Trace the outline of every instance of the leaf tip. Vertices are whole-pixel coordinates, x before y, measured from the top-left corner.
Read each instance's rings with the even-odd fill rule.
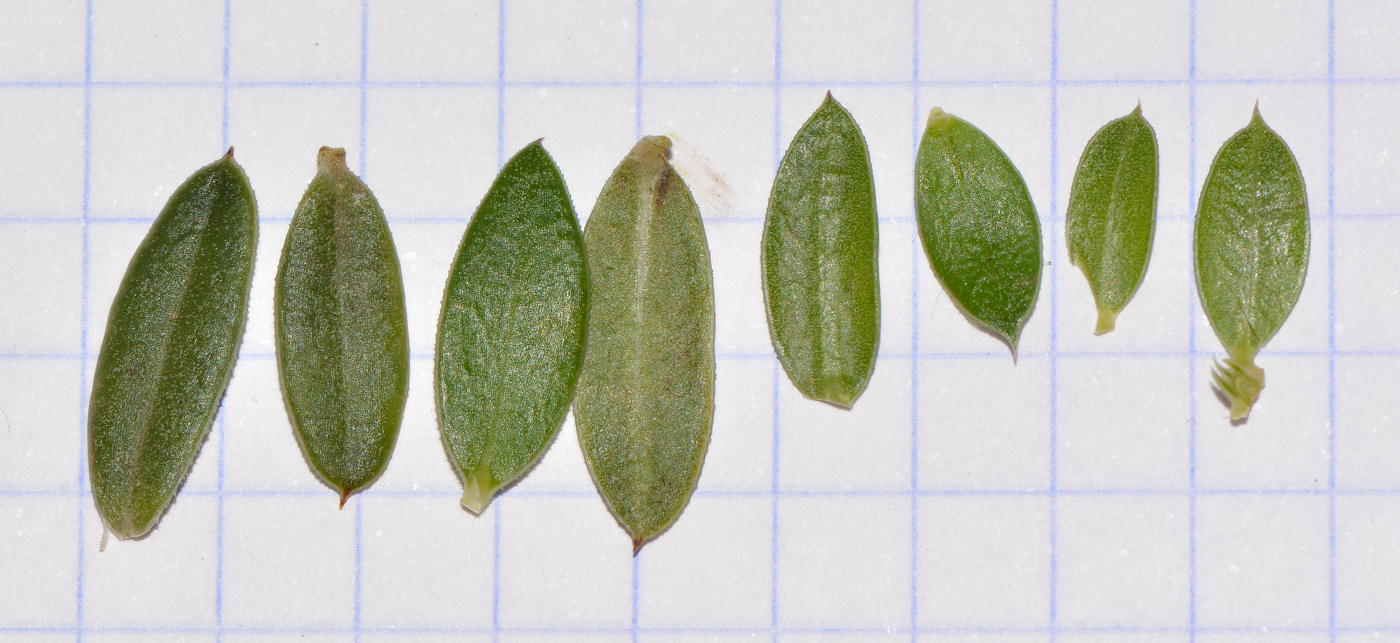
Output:
[[[1142,106],[1141,101],[1139,98],[1134,109],[1130,114],[1130,116],[1137,117],[1141,117]]]
[[[227,151],[223,158],[231,160],[234,156],[234,147],[230,146]]]
[[[1257,98],[1253,108],[1251,120],[1251,124],[1256,122],[1263,123],[1263,121],[1259,107],[1259,101]]]
[[[659,157],[669,160],[672,156],[672,142],[669,137],[662,135],[649,135],[641,138],[629,154],[635,158],[650,158]]]
[[[352,490],[345,490],[341,491],[339,501],[339,509],[343,510],[348,498],[352,493]]]
[[[954,116],[945,111],[940,107],[933,107],[929,113],[927,129],[945,131],[952,127],[956,120]]]
[[[346,162],[346,152],[344,148],[332,148],[324,146],[319,149],[317,159],[318,170],[338,174],[350,172]]]
[[[635,558],[636,557],[643,545],[647,542],[646,539],[640,536],[634,536],[632,539],[632,552]]]
[[[1116,319],[1119,312],[1102,308],[1098,310],[1098,315],[1094,335],[1102,335],[1111,332],[1115,329]]]

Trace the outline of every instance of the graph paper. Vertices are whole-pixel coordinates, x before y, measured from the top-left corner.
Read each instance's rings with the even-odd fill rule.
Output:
[[[4,0],[0,5],[0,569],[0,641],[764,641],[1227,642],[1400,641],[1400,284],[1400,125],[1400,5],[1383,1],[775,0],[275,1]],[[458,508],[459,485],[442,450],[432,400],[432,351],[442,287],[464,227],[502,162],[542,136],[585,217],[610,171],[642,134],[674,134],[714,171],[694,175],[715,265],[717,368],[714,436],[697,492],[676,526],[637,555],[590,483],[570,419],[540,465],[477,518]],[[86,401],[111,299],[133,251],[173,188],[232,144],[257,194],[262,226],[248,329],[223,407],[182,491],[151,536],[98,549],[103,532],[90,496],[85,451]],[[299,455],[278,390],[271,326],[272,277],[288,223],[322,145],[342,146],[387,211],[404,270],[412,352],[409,408],[388,473],[341,509]],[[786,144],[829,89],[855,116],[870,143],[880,217],[881,344],[871,386],[849,413],[801,398],[779,368],[766,331],[757,262],[766,195]],[[1223,353],[1198,305],[1190,259],[1195,200],[1216,149],[1248,120],[1255,103],[1296,154],[1307,183],[1313,240],[1307,282],[1292,316],[1258,359],[1268,383],[1247,424],[1235,425],[1208,383],[1211,359]],[[1023,173],[1042,221],[1046,262],[1040,296],[1014,363],[1005,345],[972,327],[938,289],[913,226],[913,158],[928,110],[937,106],[972,122],[998,142]],[[1159,139],[1162,184],[1155,246],[1146,281],[1109,336],[1093,337],[1094,309],[1086,281],[1067,261],[1061,224],[1075,165],[1089,135],[1140,102]]]

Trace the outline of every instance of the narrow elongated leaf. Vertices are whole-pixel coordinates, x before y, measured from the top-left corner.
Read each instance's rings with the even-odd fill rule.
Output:
[[[318,155],[318,169],[294,215],[282,253],[275,293],[275,334],[281,382],[294,431],[312,470],[339,494],[341,507],[350,494],[369,486],[387,467],[400,427],[408,385],[408,350],[404,293],[397,255],[384,214],[368,187],[346,167],[344,149],[322,148]]]
[[[89,411],[89,456],[93,497],[105,525],[121,539],[139,537],[152,530],[184,480],[207,433],[232,372],[245,325],[257,240],[257,211],[252,188],[230,149],[226,156],[196,172],[174,192],[133,257],[114,300],[95,373]]]
[[[1264,371],[1254,364],[1254,357],[1280,327],[1293,308],[1301,292],[1307,269],[1310,232],[1306,194],[1301,170],[1285,142],[1265,124],[1256,107],[1250,123],[1235,134],[1220,148],[1202,189],[1195,227],[1195,257],[1198,292],[1208,319],[1229,355],[1214,368],[1214,383],[1231,403],[1231,419],[1246,419],[1264,384]]]
[[[544,453],[559,430],[574,394],[587,336],[588,282],[583,236],[561,173],[538,140],[517,153],[504,167],[477,210],[461,242],[445,292],[438,333],[436,368],[436,394],[443,441],[465,487],[461,505],[479,515],[499,490],[525,473]]]
[[[1032,311],[1040,284],[1042,260],[1040,225],[1026,185],[1012,162],[985,133],[963,120],[935,107],[931,112],[916,160],[917,223],[933,272],[955,304],[970,319],[1006,341],[1015,355],[1020,333]]]
[[[700,213],[686,184],[669,163],[670,141],[664,137],[644,137],[620,164],[605,185],[585,228],[591,292],[587,350],[574,408],[579,437],[591,475],[607,505],[632,538],[635,551],[669,527],[679,517],[698,481],[709,439],[713,417],[714,363],[713,287],[709,253]]]
[[[795,136],[780,166],[769,201],[762,246],[762,271],[768,324],[777,355],[796,387],[806,396],[849,409],[865,388],[874,370],[879,336],[878,229],[871,164],[864,137],[851,114],[829,95]]]
[[[1154,129],[1142,115],[1140,106],[1127,116],[1112,121],[1100,129],[1087,144],[1076,173],[1066,215],[1066,238],[1070,261],[1084,272],[1094,296],[1098,312],[1095,335],[1113,331],[1116,319],[1143,281],[1150,257],[1155,227],[1158,179],[1158,155]]]

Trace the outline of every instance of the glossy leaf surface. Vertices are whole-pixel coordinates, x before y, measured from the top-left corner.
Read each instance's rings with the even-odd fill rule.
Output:
[[[769,201],[762,246],[762,273],[769,328],[777,354],[791,380],[805,396],[849,409],[865,388],[874,370],[879,337],[878,227],[872,171],[865,139],[850,113],[829,95],[795,136],[779,168]]]
[[[1117,317],[1140,286],[1146,274],[1154,237],[1158,181],[1158,156],[1155,132],[1138,107],[1127,116],[1112,121],[1100,129],[1087,143],[1074,179],[1065,222],[1067,248],[1071,262],[1084,272],[1095,299],[1098,315],[1095,334],[1112,332]]]
[[[1214,369],[1214,382],[1231,403],[1231,419],[1245,419],[1264,384],[1264,372],[1254,364],[1254,357],[1283,324],[1300,295],[1307,269],[1310,232],[1306,194],[1301,170],[1285,142],[1265,124],[1256,107],[1250,123],[1231,137],[1218,152],[1201,193],[1195,228],[1195,256],[1197,284],[1203,308],[1229,357]]]
[[[521,476],[543,455],[560,428],[573,397],[587,337],[588,287],[583,235],[560,171],[539,141],[524,148],[505,165],[475,213],[461,243],[446,288],[438,332],[436,367],[437,406],[444,443],[464,485],[463,506],[479,515],[500,489]]]
[[[954,303],[970,319],[1006,341],[1014,355],[1021,332],[1034,307],[1040,283],[1042,256],[1039,220],[1024,180],[1008,157],[986,134],[962,119],[933,108],[917,156],[915,169],[917,220],[921,238],[934,273]]]
[[[399,432],[408,385],[408,349],[404,293],[397,255],[384,214],[369,188],[346,167],[344,149],[320,148],[317,172],[295,213],[288,232],[277,277],[275,299],[275,334],[281,382],[293,427],[306,458],[316,474],[339,494],[342,507],[347,496],[370,485],[386,468]]]
[[[579,437],[592,478],[612,512],[632,538],[634,551],[666,529],[679,517],[698,481],[712,426],[715,370],[714,349],[713,282],[706,238],[699,210],[687,186],[669,162],[670,140],[664,137],[643,137],[608,179],[585,228],[591,295],[586,356],[574,408]]]
[[[256,249],[258,223],[254,194],[242,169],[233,159],[231,148],[226,156],[196,172],[175,191],[132,258],[114,300],[95,373],[89,411],[89,462],[93,496],[103,522],[121,539],[142,536],[152,530],[184,480],[206,436],[232,372],[245,324]]]

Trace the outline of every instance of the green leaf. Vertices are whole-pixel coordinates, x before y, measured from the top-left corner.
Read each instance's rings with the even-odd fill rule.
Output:
[[[588,279],[583,237],[562,174],[538,140],[523,149],[505,165],[478,208],[462,240],[445,290],[437,343],[436,394],[443,441],[464,485],[463,506],[479,515],[500,489],[520,477],[540,459],[558,432],[572,400],[584,354],[588,314]]]
[[[1116,318],[1143,282],[1150,257],[1155,227],[1158,180],[1158,155],[1154,129],[1142,115],[1140,105],[1128,115],[1106,124],[1088,141],[1076,173],[1066,215],[1065,230],[1070,261],[1084,272],[1094,296],[1098,313],[1095,335],[1113,331]]]
[[[823,103],[796,134],[778,170],[770,198],[762,243],[762,271],[768,324],[777,355],[796,387],[806,396],[848,409],[865,389],[874,370],[879,334],[878,226],[871,166],[865,140],[852,115],[828,94]]]
[[[233,369],[245,325],[256,247],[258,224],[254,193],[231,148],[223,158],[197,171],[175,191],[132,258],[114,300],[95,373],[89,411],[89,456],[93,497],[105,525],[122,540],[142,536],[153,529],[187,475],[212,422]]]
[[[659,136],[642,138],[607,181],[587,223],[585,236],[588,253],[591,296],[587,349],[574,410],[579,437],[591,475],[607,505],[633,539],[634,552],[678,519],[698,480],[712,429],[715,363],[712,271],[700,212],[686,184],[669,163],[671,140]]]
[[[318,170],[294,215],[286,238],[276,282],[275,329],[280,378],[291,420],[302,450],[314,472],[339,494],[341,507],[349,495],[370,485],[383,472],[392,453],[400,427],[408,385],[408,349],[404,293],[397,255],[384,214],[369,188],[346,167],[344,150],[322,147],[318,155]]]
[[[917,222],[934,273],[954,303],[970,319],[1006,341],[1015,357],[1019,336],[1034,306],[1040,285],[1042,260],[1040,225],[1026,185],[1012,162],[988,136],[967,122],[935,107],[931,112],[916,160]]]
[[[1310,233],[1306,192],[1300,168],[1285,142],[1265,124],[1256,107],[1250,123],[1231,137],[1218,152],[1202,190],[1195,228],[1195,254],[1197,286],[1205,313],[1229,355],[1222,366],[1218,362],[1214,371],[1215,384],[1230,402],[1232,420],[1246,419],[1264,384],[1264,372],[1254,364],[1254,357],[1283,324],[1300,295],[1307,269]]]

